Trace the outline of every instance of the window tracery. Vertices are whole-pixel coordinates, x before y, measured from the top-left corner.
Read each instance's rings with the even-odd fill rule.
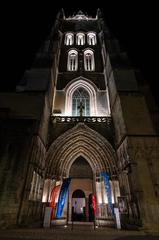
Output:
[[[95,69],[94,54],[94,52],[92,50],[88,49],[89,50],[85,50],[84,53],[84,67],[85,71],[94,71]]]
[[[66,33],[65,38],[65,45],[70,46],[68,45],[73,45],[74,41],[74,37],[73,33]]]
[[[67,69],[69,71],[77,71],[78,67],[78,52],[75,50],[70,50],[68,53]]]
[[[97,41],[96,38],[96,34],[92,32],[91,32],[87,34],[87,43],[90,45],[96,45]]]
[[[77,33],[76,36],[76,44],[79,45],[84,45],[85,43],[85,34],[83,33]]]

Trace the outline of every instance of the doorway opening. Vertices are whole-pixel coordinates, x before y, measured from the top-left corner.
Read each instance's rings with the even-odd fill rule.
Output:
[[[91,167],[87,160],[82,156],[78,156],[71,166],[69,173],[69,177],[71,177],[71,182],[69,192],[69,220],[75,222],[89,222],[89,196],[93,191],[93,172]]]
[[[72,197],[72,221],[86,221],[86,200],[85,195],[83,191],[79,189],[78,189],[74,191]]]

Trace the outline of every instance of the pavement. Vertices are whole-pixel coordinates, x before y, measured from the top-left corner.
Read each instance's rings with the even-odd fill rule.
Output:
[[[0,240],[135,240],[133,239],[140,240],[159,240],[159,231],[157,232],[147,232],[142,230],[138,231],[117,230],[117,229],[105,227],[94,228],[93,226],[74,226],[72,230],[71,225],[66,228],[65,227],[61,227],[43,228],[35,228],[25,229],[27,228],[8,229],[0,230]]]

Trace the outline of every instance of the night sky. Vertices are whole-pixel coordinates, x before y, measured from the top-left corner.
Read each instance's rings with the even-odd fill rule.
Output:
[[[33,6],[33,3],[28,1],[22,1],[16,5],[11,3],[7,6],[4,7],[4,13],[1,21],[3,26],[1,30],[3,43],[1,46],[4,53],[3,62],[4,79],[1,82],[1,91],[14,91],[16,85],[20,80],[25,70],[31,66],[35,55],[42,43],[48,35],[53,25],[57,13],[59,9],[64,8],[66,16],[71,15],[79,10],[86,12],[90,15],[96,16],[96,9],[100,8],[102,12],[109,30],[115,35],[119,42],[125,49],[134,66],[140,69],[146,82],[148,82],[152,90],[154,96],[159,106],[158,86],[159,78],[157,74],[158,61],[156,61],[157,53],[157,45],[158,45],[156,37],[158,29],[157,16],[157,7],[146,1],[140,4],[134,1],[125,1],[126,3],[122,1],[108,0],[110,1],[103,0],[105,4],[94,4],[90,1],[77,2],[77,4],[65,1],[65,4],[60,3],[53,1],[38,1]]]

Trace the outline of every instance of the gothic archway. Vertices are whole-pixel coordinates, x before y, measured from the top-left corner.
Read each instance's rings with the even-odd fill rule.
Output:
[[[93,170],[95,175],[98,175],[100,172],[105,171],[111,176],[113,175],[117,175],[117,170],[116,155],[114,150],[110,143],[101,135],[87,126],[83,123],[80,123],[60,136],[53,142],[48,151],[46,155],[47,173],[49,176],[53,176],[57,177],[60,176],[64,177],[68,177],[70,168],[74,161],[80,156],[84,157],[88,162]]]
[[[84,91],[87,91],[89,95],[90,101],[90,115],[92,116],[96,116],[97,112],[97,100],[96,102],[97,94],[97,87],[92,82],[87,79],[83,78],[78,78],[73,80],[66,86],[65,90],[66,94],[65,109],[65,115],[67,116],[71,116],[72,114],[72,98],[73,94],[77,89],[82,88],[86,90]]]
[[[98,178],[100,178],[100,173],[104,171],[108,173],[113,182],[115,178],[118,178],[118,171],[117,166],[116,155],[115,151],[109,142],[102,135],[90,128],[86,125],[81,122],[74,127],[67,131],[56,139],[51,145],[46,155],[46,165],[47,175],[56,180],[61,180],[61,183],[64,178],[70,177],[71,169],[75,162],[79,158],[84,158],[90,167],[92,174],[90,178],[86,175],[82,180],[79,175],[73,176],[77,179],[72,179],[71,182],[67,201],[67,205],[66,203],[63,217],[64,217],[71,221],[71,217],[72,207],[71,208],[72,191],[80,187],[84,191],[86,191],[86,218],[89,222],[88,216],[89,208],[88,210],[89,194],[98,192],[98,195],[105,194],[101,188],[102,180]],[[100,202],[102,200],[98,198],[98,207],[101,213],[103,207]],[[102,204],[106,205],[108,203],[102,202]],[[106,215],[103,216],[106,218]],[[113,194],[113,188],[112,189]]]

